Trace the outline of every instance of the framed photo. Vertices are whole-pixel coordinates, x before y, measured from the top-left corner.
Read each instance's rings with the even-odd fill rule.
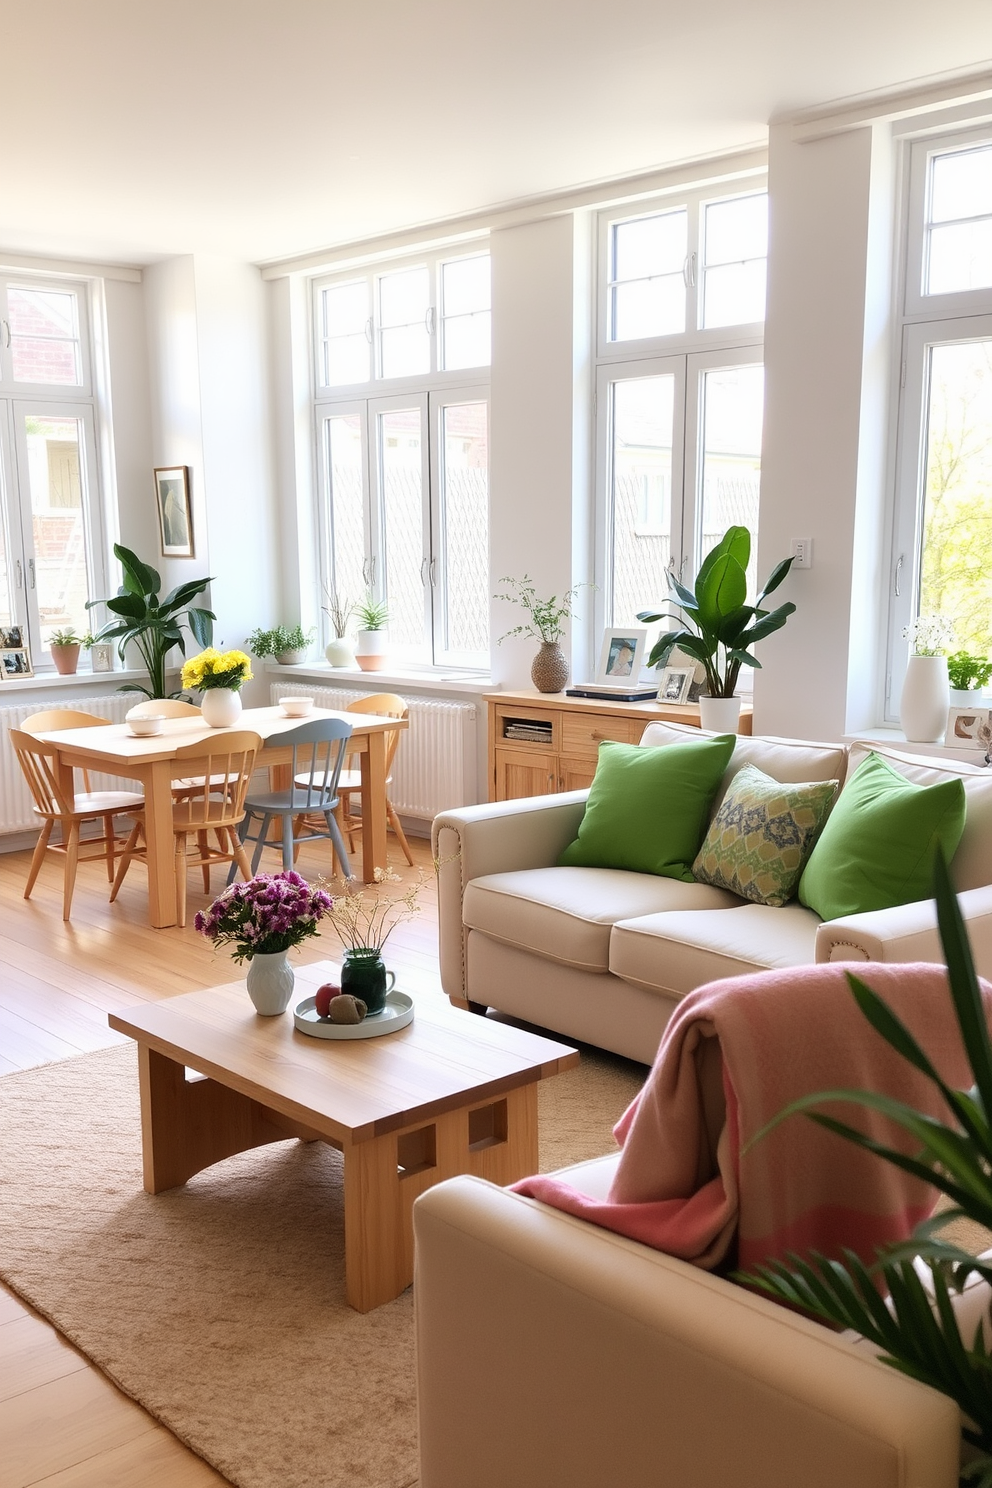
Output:
[[[595,680],[599,683],[616,682],[636,682],[642,668],[646,646],[647,628],[628,627],[620,629],[607,629],[604,635],[599,665]]]
[[[668,667],[662,672],[658,692],[658,701],[678,705],[686,703],[694,676],[694,667]]]
[[[194,550],[188,467],[154,468],[156,497],[159,520],[162,556],[194,557]]]
[[[103,672],[109,672],[113,670],[113,645],[109,643],[94,643],[90,648],[90,654],[91,668],[94,673]]]
[[[980,735],[980,728],[990,722],[990,709],[981,707],[952,707],[949,711],[947,727],[944,740],[945,747],[973,748],[984,748],[984,741]]]
[[[22,627],[18,625],[0,627],[0,649],[24,649],[26,644],[23,635]]]
[[[5,645],[0,648],[0,674],[4,680],[15,680],[34,676],[27,647],[9,647]],[[4,634],[11,634],[11,627]],[[15,626],[14,631],[19,630]]]

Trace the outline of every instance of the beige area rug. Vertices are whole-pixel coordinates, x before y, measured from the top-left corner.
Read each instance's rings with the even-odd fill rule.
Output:
[[[128,1044],[0,1079],[0,1276],[51,1321],[127,1392],[240,1488],[405,1488],[417,1478],[412,1293],[363,1316],[344,1302],[341,1155],[322,1144],[281,1143],[234,1157],[193,1178],[186,1187],[153,1197],[141,1189],[140,1128],[135,1048]],[[577,1069],[540,1083],[541,1170],[613,1150],[611,1127],[643,1080],[642,1067],[590,1050]]]

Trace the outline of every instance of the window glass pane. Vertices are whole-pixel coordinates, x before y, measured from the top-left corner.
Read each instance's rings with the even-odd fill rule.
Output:
[[[612,487],[611,626],[634,623],[638,611],[664,599],[667,592],[664,573],[671,556],[672,492],[672,455],[675,377],[671,373],[656,376],[619,381],[613,384],[611,446]]]
[[[341,386],[369,381],[370,375],[370,346],[364,332],[358,335],[329,338],[326,344],[326,369],[324,385],[330,387]]]
[[[926,457],[919,615],[948,615],[954,626],[954,647],[985,657],[992,651],[992,341],[935,346],[932,350],[927,411]]]
[[[441,501],[444,538],[443,575],[445,642],[447,650],[465,652],[487,652],[489,647],[488,563],[489,555],[487,407],[485,402],[446,406],[442,413],[442,480]]]
[[[379,280],[379,294],[380,324],[385,327],[405,325],[424,322],[429,302],[429,278],[427,267],[419,267],[381,276]]]
[[[748,572],[749,595],[755,593],[763,405],[764,370],[759,366],[718,369],[703,374],[702,405],[700,536],[697,566],[732,524],[748,527],[752,537],[751,556]]]
[[[709,203],[705,206],[704,225],[705,262],[707,266],[730,263],[752,258],[764,258],[767,254],[767,195],[761,194],[719,202]]]
[[[8,291],[8,309],[13,377],[18,381],[37,384],[78,385],[82,383],[76,297],[72,292],[52,291],[9,286]]]
[[[980,148],[937,155],[931,161],[930,199],[930,222],[939,223],[992,213],[992,145]]]
[[[687,250],[687,213],[684,209],[613,225],[613,279],[626,280],[674,272],[681,273]]]
[[[369,314],[368,301],[368,283],[364,280],[323,289],[325,329],[327,335],[333,337],[364,333]]]
[[[677,275],[638,281],[617,285],[613,292],[613,325],[612,340],[624,340],[679,333],[685,329],[686,307],[686,291],[681,269]]]
[[[755,322],[764,319],[767,240],[767,195],[761,194],[706,205],[704,211],[702,292],[703,298],[702,325],[706,328]]]
[[[765,312],[766,260],[762,259],[705,269],[703,326],[709,328],[763,321]]]
[[[329,489],[327,493],[331,533],[331,563],[330,586],[340,599],[355,601],[365,594],[365,557],[362,427],[362,417],[357,413],[331,416],[325,420],[326,462]]]
[[[322,386],[335,386],[368,381],[371,375],[371,348],[366,333],[369,316],[369,289],[366,280],[327,288],[322,291],[323,319],[323,345],[324,349]]]
[[[424,558],[423,509],[422,419],[419,407],[378,414],[382,481],[381,502],[385,564],[385,594],[389,607],[390,644],[407,651],[424,651],[425,631],[425,594],[421,571]]]
[[[488,365],[491,360],[491,259],[487,254],[444,263],[441,268],[441,343],[439,365],[444,370]]]
[[[82,420],[51,416],[27,415],[24,421],[30,494],[37,600],[43,640],[46,644],[52,628],[73,628],[84,634],[89,628],[89,616],[85,606],[88,595],[82,492],[83,470],[83,435]]]
[[[447,317],[443,322],[442,368],[448,370],[490,365],[491,360],[491,312],[486,311],[471,315]]]
[[[491,263],[489,254],[447,262],[442,265],[442,308],[444,316],[462,315],[491,309]]]
[[[381,374],[383,378],[419,375],[430,371],[430,345],[425,325],[414,325],[400,328],[382,330],[380,339],[381,353]]]
[[[992,219],[972,221],[931,229],[929,235],[929,259],[925,293],[933,294],[950,293],[992,286]]]

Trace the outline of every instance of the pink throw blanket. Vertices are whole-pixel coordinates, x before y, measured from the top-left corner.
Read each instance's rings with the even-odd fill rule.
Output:
[[[591,1199],[558,1178],[538,1175],[513,1185],[517,1191],[710,1270],[726,1262],[745,1267],[813,1248],[836,1258],[845,1246],[871,1262],[879,1245],[907,1237],[936,1204],[934,1188],[796,1114],[751,1147],[747,1145],[772,1117],[800,1095],[838,1087],[881,1091],[945,1121],[949,1114],[939,1093],[877,1034],[856,1006],[844,972],[853,970],[887,1002],[917,1039],[947,1083],[965,1089],[972,1081],[942,966],[859,963],[856,968],[833,964],[768,972],[710,983],[684,998],[669,1025],[646,1083],[613,1131],[623,1149],[606,1202]],[[913,1139],[882,1115],[852,1104],[830,1103],[820,1109],[909,1154],[917,1149]],[[992,986],[980,983],[988,1012],[992,1014]]]

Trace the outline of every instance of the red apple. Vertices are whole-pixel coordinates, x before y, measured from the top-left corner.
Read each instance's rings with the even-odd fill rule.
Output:
[[[326,983],[319,987],[314,997],[316,1013],[322,1018],[327,1018],[329,1013],[329,1007],[331,1000],[341,994],[341,985]]]

